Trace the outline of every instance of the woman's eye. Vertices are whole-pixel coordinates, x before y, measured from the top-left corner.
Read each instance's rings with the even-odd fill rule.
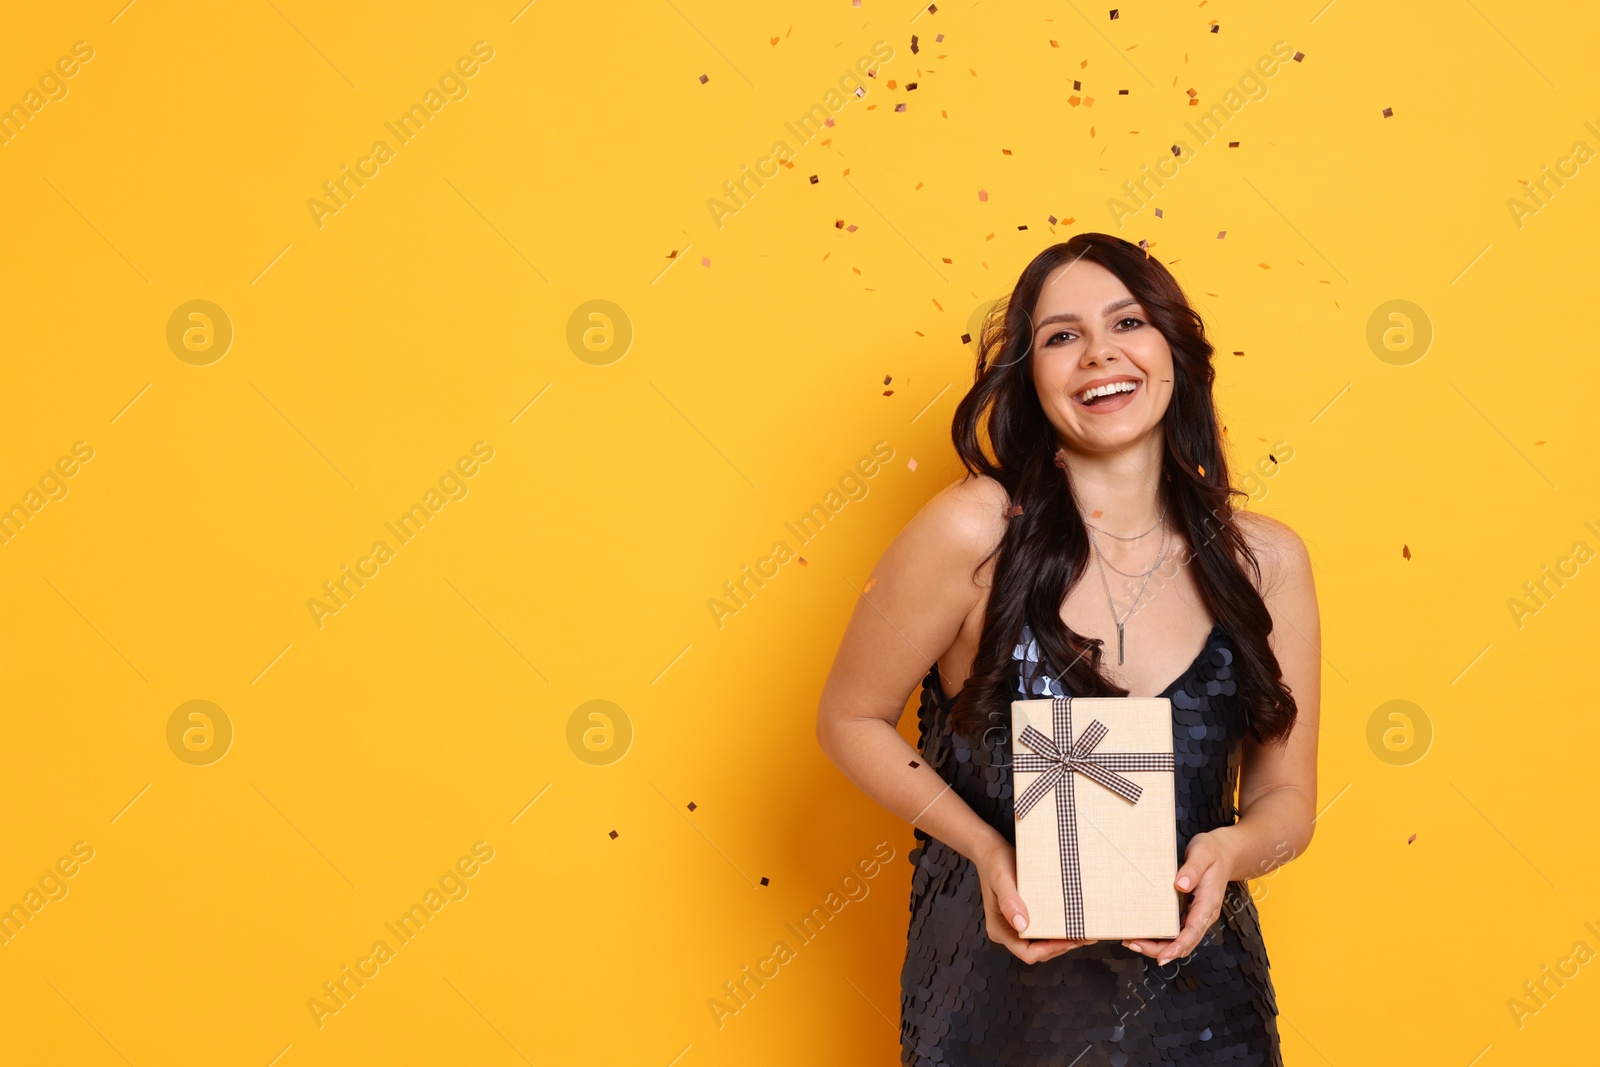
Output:
[[[1119,326],[1131,322],[1136,326],[1143,325],[1142,320],[1132,316],[1128,316],[1119,322]]]
[[[1066,331],[1058,331],[1047,338],[1045,344],[1046,347],[1052,346],[1058,343],[1058,339],[1070,336],[1070,332]]]

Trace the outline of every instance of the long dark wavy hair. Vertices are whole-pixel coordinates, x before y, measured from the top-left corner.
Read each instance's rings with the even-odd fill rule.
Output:
[[[1085,259],[1099,264],[1120,278],[1170,345],[1174,371],[1173,393],[1163,419],[1165,451],[1160,482],[1170,516],[1187,541],[1194,578],[1203,602],[1235,642],[1233,666],[1247,714],[1248,731],[1259,742],[1286,740],[1298,710],[1267,639],[1274,622],[1244,567],[1247,561],[1259,581],[1261,567],[1242,534],[1234,512],[1235,500],[1249,495],[1231,485],[1212,393],[1215,371],[1203,321],[1166,267],[1139,247],[1111,235],[1089,232],[1045,249],[1024,269],[1010,294],[988,311],[979,338],[975,383],[958,406],[951,429],[955,447],[969,474],[990,476],[1005,488],[1013,505],[999,546],[985,619],[971,673],[952,706],[952,729],[973,739],[985,725],[1007,722],[1014,691],[1012,653],[1026,623],[1038,644],[1041,666],[1076,696],[1127,696],[1100,673],[1103,641],[1074,633],[1059,617],[1062,604],[1089,564],[1090,542],[1064,470],[1053,461],[1060,444],[1044,412],[1033,381],[1033,314],[1043,285],[1056,268]],[[984,451],[980,430],[993,455]]]

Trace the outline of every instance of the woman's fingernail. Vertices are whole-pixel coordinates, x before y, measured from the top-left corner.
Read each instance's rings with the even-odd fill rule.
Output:
[[[1027,926],[1027,919],[1019,912],[1014,914],[1013,919],[1013,924],[1016,930],[1020,932],[1024,931]]]
[[[1178,879],[1178,883],[1179,888],[1186,891],[1190,888],[1191,880],[1188,875],[1183,875]]]

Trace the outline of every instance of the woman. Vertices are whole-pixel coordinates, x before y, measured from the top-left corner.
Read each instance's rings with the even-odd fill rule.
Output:
[[[1248,881],[1305,852],[1315,813],[1320,630],[1309,559],[1302,541],[1284,524],[1236,508],[1212,395],[1214,371],[1203,324],[1164,265],[1119,238],[1087,232],[1039,253],[982,331],[975,385],[957,408],[952,437],[969,476],[938,493],[886,550],[854,611],[820,700],[817,731],[823,749],[856,785],[916,828],[908,948],[902,971],[902,1063],[920,1065],[1279,1064],[1277,1005]],[[1009,725],[1010,700],[1063,695],[1169,697],[1173,711],[1181,932],[1171,940],[1097,941],[1024,939],[1029,917],[1016,887]],[[895,730],[908,695],[921,678],[920,753]]]

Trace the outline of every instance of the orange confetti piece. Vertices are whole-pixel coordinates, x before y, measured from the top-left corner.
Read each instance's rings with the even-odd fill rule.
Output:
[[[1414,833],[1408,837],[1407,841],[1408,845],[1416,840],[1417,835],[1418,834]]]
[[[892,383],[892,375],[886,374],[883,380],[883,384],[887,385]]]
[[[797,557],[799,563],[803,566],[808,566],[808,562],[805,557],[801,556]]]
[[[1095,510],[1091,515],[1092,518],[1101,518],[1104,512],[1100,510]]]
[[[1403,545],[1403,558],[1407,560],[1411,559],[1411,554],[1408,545]]]
[[[865,584],[862,590],[863,595],[871,591],[874,587],[876,583],[876,577],[869,579]]]
[[[1204,467],[1200,465],[1197,465],[1197,469],[1200,475],[1204,477],[1206,473]]]

